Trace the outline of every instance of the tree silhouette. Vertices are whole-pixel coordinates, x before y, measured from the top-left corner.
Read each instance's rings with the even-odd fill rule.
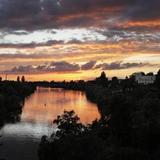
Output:
[[[26,77],[22,76],[21,81],[22,82],[24,83],[25,82],[25,78]]]
[[[160,88],[160,70],[157,72],[156,79],[155,83],[158,88]]]
[[[20,78],[21,77],[17,76],[17,82],[20,82]]]
[[[103,160],[106,155],[105,141],[101,138],[96,135],[98,135],[97,130],[99,130],[98,124],[94,123],[93,127],[85,127],[79,122],[79,118],[75,115],[74,111],[64,111],[64,114],[60,116],[59,115],[55,121],[54,119],[54,123],[56,123],[59,130],[54,134],[52,135],[50,139],[45,136],[42,137],[38,152],[39,158],[39,160],[53,160],[51,159],[58,160],[69,160],[73,159],[78,160],[86,159],[99,160]],[[93,129],[93,130],[97,132],[89,132]]]
[[[105,72],[103,71],[100,76],[101,77],[96,78],[96,82],[99,86],[100,85],[104,87],[107,87],[108,85],[108,78],[106,76]]]
[[[60,116],[57,116],[57,119],[56,119],[52,122],[56,124],[58,129],[59,129],[56,133],[56,137],[60,138],[68,136],[74,136],[82,134],[85,128],[84,125],[82,125],[79,121],[79,117],[77,115],[76,116],[74,111],[64,111],[64,114]]]

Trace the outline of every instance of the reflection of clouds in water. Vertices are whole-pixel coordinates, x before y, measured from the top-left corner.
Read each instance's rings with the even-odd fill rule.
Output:
[[[65,99],[53,99],[48,101],[47,99],[45,100],[42,99],[38,102],[40,102],[40,104],[36,106],[42,106],[47,107],[49,105],[58,105],[57,108],[59,105],[63,105],[71,102],[71,99],[67,98],[63,98]]]
[[[40,93],[43,93],[48,92],[46,93],[51,92],[55,91],[53,92],[57,93],[55,92],[61,92],[66,90],[59,88],[47,88],[37,87],[37,88],[36,92]]]
[[[68,103],[72,100],[66,98],[64,99],[57,99],[50,102],[49,104],[61,104]]]
[[[22,115],[22,121],[26,121],[31,120],[38,122],[45,122],[47,123],[52,121],[58,116],[56,115],[62,114],[64,110],[74,110],[75,112],[80,118],[83,123],[89,123],[96,119],[97,118],[99,118],[99,113],[96,104],[91,103],[87,100],[85,95],[83,92],[59,89],[43,88],[38,88],[36,92],[28,99],[25,102],[25,103]]]
[[[51,133],[56,129],[50,124],[51,125],[44,123],[34,123],[33,121],[29,123],[27,122],[25,122],[17,123],[13,125],[14,124],[9,124],[5,125],[5,126],[1,131],[2,135],[7,136],[15,137],[16,138],[18,134],[19,139],[20,137],[23,138],[29,138],[33,140],[39,141],[40,138],[44,135],[49,135],[47,136],[51,135]]]

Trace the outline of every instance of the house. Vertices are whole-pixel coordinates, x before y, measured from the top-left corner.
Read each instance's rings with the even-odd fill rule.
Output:
[[[138,73],[133,73],[135,74],[131,75],[135,77],[135,81],[139,84],[147,85],[148,84],[153,84],[155,81],[156,80],[156,76],[154,74],[150,73],[145,75],[143,72],[136,72]]]

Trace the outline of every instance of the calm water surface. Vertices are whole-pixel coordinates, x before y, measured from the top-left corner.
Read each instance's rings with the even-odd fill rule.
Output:
[[[37,88],[37,91],[25,100],[20,122],[12,124],[7,124],[1,129],[0,134],[2,137],[0,140],[3,144],[0,148],[0,158],[4,158],[7,160],[37,160],[37,149],[40,138],[44,135],[50,135],[54,131],[55,127],[52,123],[53,119],[57,118],[57,115],[62,114],[64,110],[74,110],[81,120],[81,122],[86,124],[91,122],[100,116],[96,105],[88,101],[84,93],[79,91],[68,91],[61,89],[41,88]]]

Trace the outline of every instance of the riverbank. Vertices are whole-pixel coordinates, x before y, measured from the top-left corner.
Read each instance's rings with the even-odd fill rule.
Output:
[[[60,131],[52,134],[50,138],[45,136],[42,137],[38,152],[40,160],[49,160],[53,159],[58,160],[81,159],[106,160],[156,160],[159,158],[160,148],[160,141],[159,137],[160,131],[160,91],[158,87],[152,86],[140,86],[129,91],[127,90],[120,93],[113,93],[105,100],[104,104],[99,106],[99,110],[103,111],[104,116],[98,121],[94,121],[90,126],[86,126],[79,122],[79,120],[73,111],[71,112],[65,112],[64,115],[58,116],[54,123],[56,123]],[[96,89],[92,85],[92,89],[89,90],[93,94],[89,95],[95,100],[99,96],[103,99],[101,96],[102,88]],[[105,93],[102,97],[106,97]],[[99,97],[97,99],[99,102]]]
[[[30,83],[24,82],[6,81],[1,81],[0,84],[0,126],[2,127],[5,122],[14,122],[19,121],[19,115],[21,114],[24,101],[25,98],[30,95],[34,92],[36,88],[35,85],[34,85]]]

